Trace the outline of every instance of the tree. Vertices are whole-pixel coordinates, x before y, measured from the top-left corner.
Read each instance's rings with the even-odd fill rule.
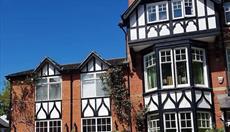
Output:
[[[3,115],[8,115],[9,113],[10,98],[10,82],[6,81],[5,81],[2,93],[0,95],[0,116]]]

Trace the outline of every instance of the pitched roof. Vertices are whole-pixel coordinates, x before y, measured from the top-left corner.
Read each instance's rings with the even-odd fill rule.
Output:
[[[22,71],[10,74],[9,73],[6,77],[5,75],[6,79],[10,79],[10,78],[26,76],[34,73],[40,69],[46,62],[50,62],[51,63],[57,68],[61,71],[60,72],[72,71],[76,71],[80,70],[81,66],[83,66],[86,61],[87,63],[87,59],[88,60],[93,56],[98,58],[103,61],[109,65],[113,66],[116,65],[121,65],[126,63],[126,59],[124,58],[108,59],[106,60],[101,57],[95,52],[91,52],[87,58],[81,63],[64,64],[60,64],[51,59],[52,58],[47,57],[42,61],[41,62],[35,69],[33,69]]]

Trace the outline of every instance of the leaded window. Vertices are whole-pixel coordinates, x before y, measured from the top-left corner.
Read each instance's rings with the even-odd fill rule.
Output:
[[[36,80],[36,101],[40,101],[53,100],[57,100],[61,99],[61,77],[59,76],[56,76],[52,77],[43,77]]]
[[[192,48],[192,63],[193,73],[193,77],[195,85],[206,86],[207,84],[207,75],[206,77],[207,71],[206,66],[205,51],[203,49],[197,48]]]
[[[151,114],[153,115],[148,115],[147,121],[148,125],[148,132],[160,132],[159,116],[158,114],[157,114]]]
[[[211,116],[209,112],[199,112],[198,111],[197,116],[198,127],[200,131],[203,131],[211,129]]]
[[[153,89],[157,87],[156,81],[157,77],[156,72],[156,62],[155,53],[149,53],[151,54],[146,54],[148,55],[144,56],[144,61],[145,73],[144,71],[145,75],[145,83],[146,91]]]
[[[86,119],[82,119],[82,131],[85,132],[110,132],[112,131],[111,124],[111,118],[90,118]]]

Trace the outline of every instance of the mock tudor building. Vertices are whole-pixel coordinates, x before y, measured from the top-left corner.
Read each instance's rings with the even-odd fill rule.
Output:
[[[138,131],[135,118],[138,110],[142,107],[146,107],[147,111],[144,116],[145,118],[143,131],[154,132],[191,132],[206,131],[212,129],[224,129],[229,132],[230,120],[230,97],[228,97],[228,89],[230,85],[230,2],[226,1],[211,0],[129,0],[129,6],[122,16],[122,21],[118,24],[126,34],[127,57],[115,59],[104,59],[93,51],[82,63],[66,64],[60,64],[49,58],[45,58],[38,66],[33,69],[8,75],[6,77],[11,83],[11,118],[10,123],[11,131],[62,132],[69,132],[73,131],[80,132],[95,132],[130,131],[134,132]],[[130,114],[131,120],[128,126],[119,122],[113,111],[114,106],[99,77],[110,68],[117,65],[122,66],[127,76],[127,81],[132,108]]]

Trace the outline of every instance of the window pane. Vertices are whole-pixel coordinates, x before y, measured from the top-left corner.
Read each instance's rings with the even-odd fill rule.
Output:
[[[230,21],[230,11],[225,13],[226,17],[226,22],[229,23]]]
[[[48,94],[47,96],[48,92],[48,85],[46,84],[40,84],[42,85],[37,85],[36,88],[36,100],[47,100],[48,98]]]
[[[155,66],[148,68],[147,71],[148,87],[148,89],[151,89],[156,87],[156,66]]]
[[[96,95],[94,80],[89,80],[85,81],[82,81],[82,96],[86,98],[87,97],[95,97]]]
[[[173,15],[174,13],[174,18],[182,17],[182,12],[181,1],[176,1],[178,2],[173,2],[173,8],[174,10]]]
[[[158,5],[159,16],[159,20],[163,20],[167,19],[167,13],[166,4],[161,4],[163,5]]]
[[[186,61],[182,61],[184,62],[177,62],[176,64],[177,76],[177,80],[178,82],[176,83],[181,84],[187,84],[188,83],[187,74],[187,68]]]
[[[194,62],[192,63],[193,69],[193,73],[194,83],[197,84],[204,84],[204,74],[203,67],[203,63],[198,62]]]
[[[162,64],[162,76],[163,86],[172,85],[173,84],[172,75],[171,63],[164,63],[166,64]]]
[[[61,84],[59,83],[55,84],[50,84],[49,93],[49,99],[53,100],[56,99],[61,99]]]
[[[149,115],[147,119],[149,120],[147,120],[148,124],[148,131],[151,132],[158,132],[160,130],[159,121],[159,115],[157,114],[153,114],[155,115]]]
[[[147,21],[151,22],[156,21],[156,6],[149,6],[148,9],[148,16],[149,20]]]
[[[97,79],[96,82],[96,96],[105,96],[106,95],[106,91],[104,90],[104,86],[101,80],[99,79]]]
[[[193,7],[192,0],[185,0],[185,15],[193,15]]]

